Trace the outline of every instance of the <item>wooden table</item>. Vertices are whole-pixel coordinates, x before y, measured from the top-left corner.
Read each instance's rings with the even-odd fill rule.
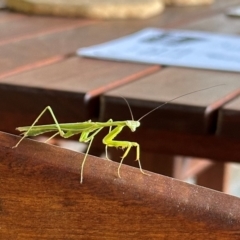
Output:
[[[147,20],[109,21],[104,22],[84,19],[71,19],[31,16],[0,10],[0,130],[16,134],[15,127],[31,124],[46,105],[52,106],[59,122],[76,122],[90,119],[101,120],[124,120],[129,119],[129,112],[124,101],[118,96],[123,96],[127,98],[133,110],[136,119],[163,102],[177,96],[188,92],[222,83],[226,85],[184,97],[151,114],[142,121],[141,127],[134,135],[125,130],[118,138],[139,142],[141,146],[141,158],[144,168],[176,177],[179,169],[171,155],[182,155],[214,159],[219,163],[198,176],[198,184],[221,190],[224,176],[224,162],[229,161],[240,162],[239,141],[237,137],[232,137],[239,122],[239,118],[231,118],[232,105],[221,106],[227,102],[237,103],[235,99],[239,88],[239,74],[222,72],[129,63],[115,62],[82,58],[77,57],[75,53],[77,48],[100,43],[132,33],[149,26],[156,27],[186,29],[233,33],[239,34],[240,20],[224,16],[226,8],[240,4],[239,0],[218,0],[212,6],[184,8],[169,8],[161,15]],[[229,222],[235,222],[229,227],[224,227],[228,220],[227,214],[238,214],[238,199],[223,195],[194,186],[186,185],[185,191],[190,194],[197,191],[201,194],[191,199],[182,197],[181,201],[186,201],[184,208],[190,215],[181,214],[180,218],[170,218],[171,227],[181,218],[187,219],[185,226],[189,221],[195,223],[198,239],[207,237],[202,232],[200,217],[202,209],[212,208],[210,224],[218,223],[219,237],[225,230],[229,233],[226,239],[231,239],[230,232],[239,228],[239,218],[234,215]],[[0,165],[2,171],[7,171],[1,179],[6,193],[4,204],[15,199],[17,195],[12,195],[7,181],[17,187],[18,171],[18,157],[24,157],[7,152],[5,146],[0,153],[4,156],[12,155],[11,161],[14,166],[14,177],[10,175],[6,157],[4,163]],[[63,181],[66,186],[76,180],[77,175],[68,174],[70,181],[58,176],[51,178],[51,174],[46,173],[42,172],[37,173],[36,186],[43,186],[46,178],[48,186],[52,181]],[[176,194],[165,196],[171,203],[169,207],[175,206],[182,189],[177,181],[155,175],[156,177],[147,184],[155,184],[163,180],[168,184],[173,181]],[[131,175],[118,190],[122,190],[127,182],[130,188],[141,188],[145,178],[141,176],[141,180],[130,181]],[[94,188],[105,186],[101,181],[100,185],[94,184],[94,180],[89,180],[93,186],[89,192],[87,184],[84,194],[93,197]],[[165,198],[155,195],[158,188],[146,194],[160,203],[165,203]],[[163,224],[166,215],[174,215],[176,208],[171,211],[163,207],[159,214],[165,213],[158,224]],[[33,148],[24,158],[28,164],[37,145],[28,145]],[[2,133],[2,140],[6,146],[10,146],[13,140]],[[108,203],[107,195],[111,195],[114,187],[102,194],[103,203]],[[198,208],[199,204],[209,196],[214,196],[208,204]],[[33,186],[21,186],[19,193],[28,193]],[[222,210],[213,202],[217,199],[223,199],[224,204]],[[93,150],[97,153],[102,135],[100,133]],[[40,123],[53,122],[50,116],[45,116]],[[186,228],[186,235],[181,235],[181,239],[189,239],[189,230],[194,228]],[[126,162],[132,162],[135,158],[133,150]],[[29,181],[27,172],[19,182]],[[203,222],[207,225],[208,213],[204,212]],[[127,194],[127,200],[134,203],[136,195],[132,198]],[[57,169],[62,159],[54,164],[54,171]],[[239,115],[239,109],[234,105],[234,114]],[[66,213],[82,205],[81,201]],[[26,199],[37,200],[31,193]],[[60,201],[69,202],[64,194]],[[48,147],[41,145],[42,152],[47,151]],[[25,226],[15,228],[24,232]],[[181,223],[175,232],[180,234]],[[60,154],[69,154],[60,150],[55,150]],[[192,203],[199,213],[192,211]],[[25,164],[21,169],[30,171]],[[136,225],[138,229],[143,226],[142,222]],[[81,198],[74,192],[73,198]],[[167,236],[172,228],[161,236]],[[10,223],[9,217],[5,215],[5,220]],[[143,213],[145,217],[153,211]],[[140,202],[145,208],[148,203]],[[132,223],[135,219],[125,218]],[[95,211],[99,207],[93,203]],[[106,175],[99,174],[96,179]],[[64,173],[70,168],[65,166]],[[213,173],[217,175],[209,180]],[[56,183],[56,191],[56,195],[59,190]],[[180,239],[177,233],[174,239]],[[124,166],[125,171],[131,168]],[[91,171],[87,176],[96,173]],[[234,213],[229,210],[233,206]],[[100,173],[105,168],[99,168]],[[156,226],[153,231],[160,228]],[[166,156],[160,157],[160,153]],[[47,217],[44,213],[41,217]],[[168,225],[162,225],[164,229]],[[109,164],[116,167],[114,163]],[[124,204],[123,198],[120,202]],[[233,120],[236,124],[232,125]]]
[[[236,5],[240,1],[217,1],[214,5],[206,7],[178,8],[169,8],[161,15],[147,20],[113,21],[102,22],[82,19],[71,19],[31,16],[8,12],[3,10],[0,13],[0,54],[1,58],[0,75],[1,117],[0,122],[1,130],[17,133],[13,130],[17,126],[29,124],[46,105],[51,105],[60,121],[81,121],[91,118],[98,118],[100,105],[98,96],[112,89],[158,71],[160,75],[166,71],[160,71],[159,67],[155,66],[84,59],[75,56],[76,49],[82,47],[103,42],[123,36],[139,30],[145,27],[185,28],[189,22],[197,22],[223,14],[227,6]]]

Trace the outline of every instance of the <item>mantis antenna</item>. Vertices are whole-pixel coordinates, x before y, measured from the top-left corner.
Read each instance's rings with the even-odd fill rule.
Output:
[[[127,100],[125,99],[127,98],[122,97],[123,99],[126,103],[129,109],[131,116],[131,117],[134,122],[134,119],[132,111],[130,106]]]
[[[224,85],[226,84],[219,84],[214,86],[213,86],[197,90],[193,91],[189,93],[184,94],[180,96],[174,98],[170,100],[165,102],[157,107],[151,110],[145,114],[140,118],[138,119],[139,123],[140,121],[151,113],[167,104],[175,100],[188,95],[198,92],[209,89]]]

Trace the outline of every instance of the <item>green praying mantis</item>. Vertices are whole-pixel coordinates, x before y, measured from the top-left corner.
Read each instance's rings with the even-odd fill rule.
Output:
[[[193,91],[174,98],[161,104],[144,115],[138,120],[134,120],[132,112],[130,107],[127,101],[125,100],[130,111],[131,116],[132,120],[120,121],[114,121],[110,119],[106,122],[91,122],[91,120],[85,122],[69,123],[58,123],[53,111],[50,106],[47,106],[40,114],[36,119],[31,126],[19,127],[16,129],[23,134],[22,138],[18,142],[13,148],[17,148],[24,138],[31,136],[37,136],[44,133],[55,132],[46,142],[58,135],[64,138],[68,138],[74,136],[72,135],[80,134],[79,142],[89,143],[83,160],[81,165],[80,176],[80,183],[84,182],[83,181],[83,173],[84,165],[86,161],[90,148],[95,136],[104,128],[106,127],[110,128],[108,134],[104,137],[102,141],[105,146],[106,157],[109,161],[107,150],[108,147],[112,147],[126,149],[121,159],[120,163],[118,167],[118,177],[121,178],[120,169],[124,160],[132,147],[136,147],[136,161],[138,161],[140,171],[144,174],[149,175],[143,171],[140,160],[140,145],[136,142],[114,140],[124,127],[128,127],[133,133],[140,125],[140,121],[154,111],[175,100],[191,94],[212,88],[225,84],[220,84],[213,86]],[[49,111],[54,121],[54,124],[42,125],[35,125],[41,117],[46,111]]]

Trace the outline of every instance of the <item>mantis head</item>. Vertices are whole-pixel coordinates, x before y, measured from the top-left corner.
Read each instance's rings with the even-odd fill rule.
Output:
[[[138,121],[131,120],[127,120],[126,123],[126,125],[130,128],[132,132],[136,131],[136,127],[137,129],[140,125],[140,122]]]

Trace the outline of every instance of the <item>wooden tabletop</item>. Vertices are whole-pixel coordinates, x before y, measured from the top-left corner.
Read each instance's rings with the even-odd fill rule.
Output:
[[[90,118],[97,119],[101,110],[98,96],[110,90],[147,76],[143,81],[149,81],[149,76],[153,84],[156,80],[161,88],[160,82],[167,86],[168,84],[165,78],[177,74],[176,79],[171,79],[174,83],[183,78],[187,87],[182,86],[183,92],[172,89],[167,90],[163,88],[152,100],[150,95],[148,101],[160,102],[182,93],[211,85],[222,82],[229,78],[233,85],[223,89],[219,88],[193,96],[189,96],[185,101],[191,102],[196,101],[199,106],[193,105],[202,112],[202,107],[236,88],[235,84],[236,74],[224,75],[220,73],[171,68],[161,71],[159,66],[129,63],[121,63],[75,57],[75,53],[78,48],[100,43],[132,33],[149,26],[154,27],[200,29],[197,25],[206,26],[213,25],[211,30],[215,30],[218,16],[223,17],[227,7],[237,5],[239,1],[228,1],[218,0],[212,6],[177,8],[167,8],[163,14],[146,20],[112,21],[99,21],[84,19],[72,19],[52,17],[29,16],[4,10],[0,10],[0,93],[1,99],[0,108],[2,115],[0,122],[1,130],[13,132],[16,126],[30,124],[40,111],[47,105],[52,106],[60,122],[70,122],[83,121]],[[196,129],[197,122],[187,129],[192,130],[203,131],[203,123]],[[146,102],[146,95],[142,89],[136,97]],[[133,97],[136,92],[130,89],[129,96]],[[235,20],[225,17],[227,22],[237,22]],[[201,23],[210,19],[211,24]],[[210,73],[212,80],[206,80]],[[155,103],[142,111],[152,108]],[[198,101],[209,97],[208,101]],[[237,23],[234,28],[237,32],[238,27]],[[184,99],[178,102],[184,105]],[[193,78],[194,88],[190,83]],[[152,119],[159,119],[153,114]],[[45,122],[52,120],[46,117]],[[197,113],[199,121],[203,122]],[[141,89],[141,81],[138,85]],[[215,98],[212,93],[216,94]]]

